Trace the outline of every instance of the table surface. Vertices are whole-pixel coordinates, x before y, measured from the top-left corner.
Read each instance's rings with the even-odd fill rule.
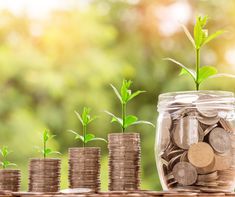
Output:
[[[132,192],[123,191],[117,192],[119,191],[115,192],[109,192],[89,193],[84,193],[76,194],[68,193],[70,194],[56,193],[43,193],[23,192],[15,192],[11,193],[7,192],[0,192],[0,197],[86,197],[84,196],[90,197],[94,197],[98,196],[103,197],[131,197],[142,197],[140,196],[147,197],[155,196],[164,197],[199,197],[197,196],[204,197],[212,197],[235,196],[235,192],[231,193],[225,192],[215,192],[211,191],[210,193],[206,193],[200,192],[199,193],[192,191],[162,192],[164,191],[130,191]]]

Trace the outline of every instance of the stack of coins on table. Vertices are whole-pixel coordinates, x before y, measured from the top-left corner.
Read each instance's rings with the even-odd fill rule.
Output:
[[[140,142],[140,135],[137,133],[113,133],[108,136],[109,159],[109,190],[111,191],[134,190],[138,190],[140,186],[140,159],[141,155]]]
[[[61,163],[60,159],[33,159],[30,161],[29,172],[29,192],[58,192],[60,189],[60,169]]]
[[[18,170],[11,170],[3,169],[5,170],[0,170],[0,191],[4,191],[4,190],[16,192],[19,191],[20,187],[20,171]]]
[[[94,147],[87,147],[83,148],[70,148],[69,151],[69,188],[87,188],[91,189],[96,192],[100,190],[100,148]]]
[[[161,134],[160,138],[159,155],[158,154],[161,171],[164,177],[164,181],[168,188],[181,188],[201,189],[204,191],[212,189],[225,190],[232,190],[235,185],[235,152],[234,111],[233,106],[219,105],[215,105],[213,102],[214,97],[209,95],[204,95],[202,94],[192,101],[176,102],[172,102],[167,110],[165,111],[159,124]],[[210,106],[211,101],[213,106]]]

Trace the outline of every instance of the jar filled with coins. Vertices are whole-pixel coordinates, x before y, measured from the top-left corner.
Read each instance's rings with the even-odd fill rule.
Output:
[[[157,125],[157,131],[155,149],[156,162],[161,183],[164,190],[174,189],[208,191],[233,191],[235,184],[235,123],[234,94],[231,92],[217,91],[191,91],[187,92],[178,92],[162,94],[159,96],[158,107],[159,115]]]

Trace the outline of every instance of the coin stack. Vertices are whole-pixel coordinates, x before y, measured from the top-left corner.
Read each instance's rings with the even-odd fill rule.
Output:
[[[0,170],[0,191],[4,191],[4,190],[16,192],[19,191],[20,185],[20,171],[18,170],[14,170],[8,169],[10,170],[4,169],[2,170]]]
[[[140,186],[140,160],[141,156],[140,141],[140,137],[139,133],[113,133],[108,135],[109,160],[109,190],[111,191],[134,190],[138,190]]]
[[[219,100],[216,95],[200,94],[191,96],[187,95],[187,99],[175,99],[160,116],[160,120],[158,124],[160,135],[159,139],[158,154],[157,156],[159,160],[158,165],[159,170],[163,177],[162,182],[165,183],[166,188],[185,188],[200,189],[204,191],[207,189],[230,190],[235,187],[235,145],[234,108],[233,104],[215,104],[215,101]]]
[[[91,189],[95,192],[99,191],[100,189],[100,148],[96,147],[86,147],[84,148],[70,148],[69,151],[69,188],[87,188]]]
[[[53,159],[49,158],[51,159],[34,159],[30,160],[29,173],[29,192],[58,192],[60,189],[60,172],[61,160],[59,159]]]

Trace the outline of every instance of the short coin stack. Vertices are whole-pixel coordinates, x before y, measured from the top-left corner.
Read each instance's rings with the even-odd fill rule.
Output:
[[[212,189],[225,190],[232,190],[235,185],[235,157],[234,159],[235,149],[234,116],[234,110],[233,105],[219,104],[215,105],[213,101],[218,101],[220,99],[213,95],[203,94],[198,95],[192,95],[191,98],[188,94],[188,99],[182,101],[178,100],[171,103],[163,114],[159,123],[159,133],[161,131],[159,149],[159,166],[160,170],[164,176],[164,181],[167,188],[177,188],[181,187],[185,188],[200,189],[204,191]]]
[[[0,170],[0,191],[2,191],[4,190],[16,192],[19,191],[20,187],[20,171],[18,170],[12,170],[2,169],[4,170]]]
[[[111,191],[134,190],[138,190],[140,186],[140,159],[141,155],[140,142],[140,137],[139,133],[113,133],[108,135],[109,160],[109,190]]]
[[[58,192],[60,189],[60,169],[61,163],[60,159],[33,159],[30,161],[29,172],[29,192]]]
[[[69,188],[87,188],[91,189],[96,192],[100,190],[100,148],[94,147],[87,147],[83,148],[70,148],[69,151]]]

